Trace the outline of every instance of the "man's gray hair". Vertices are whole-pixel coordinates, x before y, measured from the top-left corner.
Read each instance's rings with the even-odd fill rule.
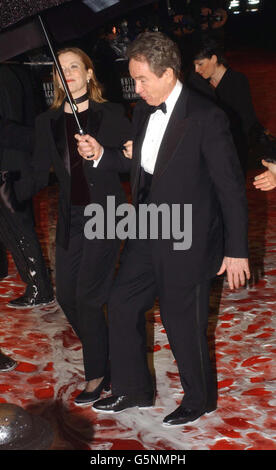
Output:
[[[144,61],[148,63],[151,70],[159,77],[161,77],[167,68],[172,68],[176,77],[179,77],[181,69],[181,57],[179,49],[176,43],[163,33],[159,32],[143,32],[128,46],[127,55],[129,59],[133,59],[137,61],[144,62]]]

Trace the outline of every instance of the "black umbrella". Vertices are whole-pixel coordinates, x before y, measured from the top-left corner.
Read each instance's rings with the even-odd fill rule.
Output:
[[[59,43],[79,37],[119,16],[124,15],[131,11],[153,2],[153,0],[0,0],[0,8],[1,12],[0,23],[0,62],[15,56],[31,49],[39,47],[45,43],[45,39],[40,30],[40,26],[37,20],[36,15],[40,14],[43,18],[43,22],[47,25],[47,29],[55,42]]]
[[[90,31],[112,19],[144,5],[152,3],[154,0],[14,0],[0,0],[1,17],[0,22],[0,62],[32,49],[48,44],[55,64],[77,124],[80,135],[84,133],[79,122],[73,101],[53,46],[54,41],[59,43],[85,35]]]

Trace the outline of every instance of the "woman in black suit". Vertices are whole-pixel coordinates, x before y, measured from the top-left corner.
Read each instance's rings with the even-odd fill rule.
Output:
[[[118,175],[107,171],[100,172],[93,168],[93,162],[85,161],[78,154],[75,136],[78,130],[70,105],[65,99],[65,94],[59,78],[54,71],[54,85],[55,95],[52,108],[38,117],[36,121],[36,140],[33,164],[35,192],[47,185],[50,167],[53,166],[59,182],[59,208],[56,239],[56,297],[66,316],[82,343],[85,375],[87,383],[85,390],[75,398],[75,404],[85,404],[94,401],[109,384],[107,328],[103,308],[106,303],[113,276],[120,245],[119,239],[87,239],[84,234],[84,225],[87,220],[84,215],[84,208],[91,203],[98,203],[105,209],[108,196],[114,196],[116,205],[125,201],[125,195]],[[93,65],[89,57],[78,48],[68,48],[60,51],[58,56],[67,83],[78,110],[78,117],[82,127],[95,137],[105,146],[120,148],[130,136],[130,122],[125,116],[123,106],[105,101],[93,70]]]
[[[261,128],[258,122],[253,105],[248,79],[243,73],[233,70],[228,64],[222,53],[218,44],[212,38],[205,38],[194,45],[194,69],[189,75],[187,79],[187,85],[191,88],[213,100],[226,114],[229,120],[232,135],[244,174],[246,175],[248,155],[249,136],[253,129]]]

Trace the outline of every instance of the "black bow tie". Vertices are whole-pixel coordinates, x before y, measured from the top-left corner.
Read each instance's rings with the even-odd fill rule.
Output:
[[[166,103],[164,102],[163,101],[160,105],[156,106],[150,106],[150,113],[152,114],[159,109],[165,114],[166,114],[167,110]]]

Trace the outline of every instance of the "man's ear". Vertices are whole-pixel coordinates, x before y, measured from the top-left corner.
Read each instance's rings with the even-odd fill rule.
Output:
[[[164,76],[170,81],[174,78],[174,70],[170,67],[168,67],[165,71],[163,75]]]

